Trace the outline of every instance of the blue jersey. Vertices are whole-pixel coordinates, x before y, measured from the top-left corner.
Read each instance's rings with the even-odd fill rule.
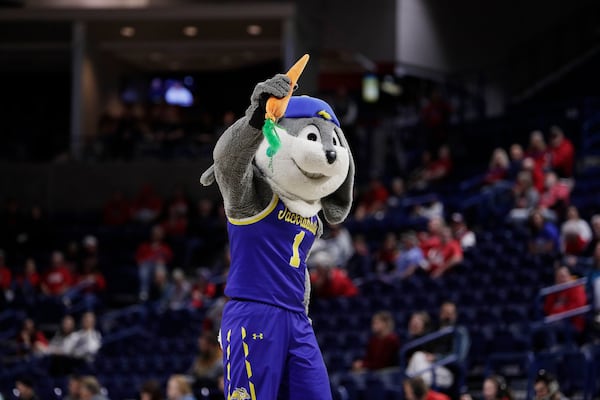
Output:
[[[231,259],[230,269],[225,291],[226,295],[232,298],[257,301],[270,304],[290,310],[303,312],[305,308],[303,303],[305,290],[306,259],[316,236],[319,224],[317,215],[307,218],[290,211],[275,194],[269,206],[256,216],[242,219],[229,218],[228,225]]]

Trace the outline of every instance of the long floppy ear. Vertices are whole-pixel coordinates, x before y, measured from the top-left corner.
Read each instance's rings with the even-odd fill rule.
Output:
[[[203,186],[209,186],[214,183],[215,179],[214,167],[214,163],[201,175],[200,182]]]
[[[343,183],[335,192],[321,200],[323,212],[326,221],[332,224],[342,223],[349,213],[352,205],[354,177],[355,173],[355,166],[352,154],[346,139],[341,129],[336,129],[336,130],[344,148],[347,149],[349,156],[349,164],[348,173]]]

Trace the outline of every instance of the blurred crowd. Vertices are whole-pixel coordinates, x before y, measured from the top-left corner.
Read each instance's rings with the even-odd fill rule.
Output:
[[[600,215],[582,216],[569,199],[575,184],[575,147],[559,127],[552,126],[547,137],[540,131],[532,132],[527,147],[518,144],[494,150],[488,169],[457,182],[452,148],[447,143],[451,106],[435,92],[420,112],[427,134],[424,149],[409,169],[398,166],[387,174],[372,174],[366,182],[358,181],[353,212],[346,225],[325,225],[323,236],[316,241],[308,261],[314,297],[324,299],[359,296],[362,282],[375,279],[389,283],[412,279],[416,276],[437,280],[459,268],[467,251],[477,245],[477,235],[500,220],[528,231],[527,252],[555,261],[555,283],[569,288],[546,297],[543,309],[548,316],[589,304],[583,285],[568,286],[579,276],[588,276],[588,292],[594,293],[596,313],[600,312]],[[209,198],[191,199],[181,187],[165,198],[150,185],[144,185],[132,199],[117,191],[106,201],[97,224],[109,230],[132,229],[145,235],[128,249],[128,267],[137,284],[128,288],[133,299],[159,311],[209,309],[198,344],[198,357],[185,376],[174,376],[169,380],[166,399],[191,399],[193,385],[222,386],[221,352],[216,337],[229,263],[225,214],[221,203]],[[95,326],[95,313],[103,313],[114,281],[106,277],[113,261],[105,257],[102,240],[89,233],[74,241],[62,242],[54,236],[56,224],[38,205],[24,211],[16,199],[8,199],[0,216],[0,308],[24,309],[29,313],[42,304],[59,304],[68,312],[50,341],[29,317],[13,341],[15,358],[48,357],[51,372],[58,375],[73,374],[81,363],[90,363],[103,344],[101,335]],[[98,136],[85,147],[89,159],[105,160],[155,157],[168,159],[210,154],[218,135],[236,119],[229,111],[218,125],[206,114],[194,125],[187,125],[176,106],[156,106],[147,114],[142,110],[128,107],[122,115],[102,116]],[[371,338],[362,358],[353,361],[354,373],[398,366],[398,348],[429,334],[449,327],[459,334],[412,348],[407,354],[407,372],[422,377],[404,383],[408,399],[443,399],[429,389],[433,380],[431,372],[417,374],[450,354],[464,361],[469,348],[468,328],[457,324],[457,305],[448,301],[441,304],[436,323],[427,312],[417,311],[409,318],[407,343],[400,343],[390,311],[380,311],[371,318]],[[72,399],[104,399],[97,379],[72,375]],[[489,377],[483,385],[484,399],[512,399],[501,377]],[[409,221],[410,229],[391,229],[374,236],[359,228],[378,221],[397,221]],[[350,99],[341,97],[340,119],[352,131],[356,110]],[[436,387],[450,387],[457,371],[444,367],[435,367]],[[439,193],[449,186],[464,193],[460,206],[449,205]],[[162,399],[159,385],[149,382],[142,391],[142,399]],[[25,378],[16,384],[22,398],[36,398],[29,380]],[[585,319],[580,316],[570,319],[576,331],[583,332]],[[77,330],[74,315],[81,315]],[[352,140],[360,141],[360,132],[356,132]]]

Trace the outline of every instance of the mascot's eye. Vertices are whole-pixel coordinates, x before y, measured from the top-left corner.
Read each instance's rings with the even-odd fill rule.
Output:
[[[320,133],[318,129],[315,125],[308,125],[301,130],[298,135],[298,138],[310,141],[317,142],[321,142],[321,137]]]
[[[339,138],[338,133],[334,131],[332,137],[332,142],[334,146],[341,146],[342,144],[342,143]]]

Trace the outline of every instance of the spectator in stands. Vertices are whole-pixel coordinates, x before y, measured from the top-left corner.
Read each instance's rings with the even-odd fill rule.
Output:
[[[223,363],[222,359],[223,355],[216,335],[213,332],[207,331],[202,333],[198,339],[198,355],[197,355],[187,373],[193,378],[193,384],[194,388],[200,389],[204,387],[216,388],[218,384],[217,380],[223,369]]]
[[[424,255],[421,249],[418,245],[419,243],[416,234],[413,232],[407,232],[402,235],[401,240],[402,247],[399,255],[396,261],[396,268],[395,275],[402,279],[404,279],[414,274],[417,270],[417,269],[422,267],[425,261]]]
[[[426,255],[426,270],[432,278],[439,278],[452,268],[463,261],[463,252],[460,243],[453,237],[451,229],[445,226],[441,231],[441,236],[440,245],[429,250]]]
[[[555,125],[550,128],[550,163],[553,170],[562,178],[571,178],[573,174],[575,159],[575,152],[573,144],[569,139],[565,137],[564,133],[561,128]]]
[[[150,223],[156,220],[162,209],[162,200],[156,193],[152,185],[146,184],[141,189],[134,201],[132,207],[133,217],[136,221],[144,223]]]
[[[153,281],[150,286],[149,295],[148,300],[156,303],[158,310],[162,312],[166,310],[168,305],[169,295],[171,291],[171,282],[169,278],[169,273],[164,264],[158,263],[154,271]]]
[[[75,343],[76,336],[75,333],[75,321],[73,317],[67,314],[62,320],[61,325],[59,329],[52,338],[48,346],[47,352],[52,355],[62,356],[70,353]]]
[[[558,382],[554,376],[545,370],[540,370],[537,375],[535,379],[534,384],[535,400],[567,400],[569,399],[560,392],[560,386]]]
[[[92,376],[83,376],[80,381],[80,400],[109,400],[102,393],[102,389],[100,384],[96,378]]]
[[[583,306],[587,303],[587,299],[584,285],[579,285],[546,295],[544,303],[544,312],[546,316],[550,316],[578,308]],[[570,283],[576,279],[571,273],[568,267],[564,266],[559,266],[555,272],[555,285]],[[571,322],[576,330],[581,333],[585,326],[585,320],[583,316],[576,316],[571,318]]]
[[[151,236],[151,240],[140,245],[136,252],[136,259],[138,266],[140,285],[140,290],[139,295],[141,300],[144,301],[148,299],[148,294],[150,283],[157,265],[163,263],[167,264],[173,259],[173,253],[169,245],[164,242],[164,232],[163,228],[157,225],[152,228]]]
[[[429,201],[418,204],[414,207],[414,216],[421,217],[430,220],[436,218],[443,218],[444,214],[444,206],[443,202],[436,198]]]
[[[161,225],[164,230],[166,235],[171,238],[176,238],[180,239],[186,236],[188,226],[188,220],[186,215],[181,213],[174,208],[170,208],[166,218]]]
[[[600,214],[596,214],[590,219],[590,223],[592,231],[592,238],[586,250],[585,255],[592,257],[594,256],[596,249],[598,243],[600,243]]]
[[[545,175],[544,182],[544,189],[541,193],[539,204],[544,210],[545,214],[555,220],[563,217],[565,213],[565,210],[570,200],[570,193],[571,189],[570,186],[559,180],[556,174],[552,171],[548,171]]]
[[[446,394],[434,391],[430,389],[429,385],[425,382],[423,378],[419,377],[415,377],[407,379],[403,382],[404,396],[405,400],[451,400]]]
[[[530,133],[530,137],[529,146],[526,153],[526,157],[533,159],[536,166],[540,171],[542,171],[549,166],[549,154],[545,140],[542,131],[536,130]]]
[[[509,150],[510,156],[510,162],[508,174],[507,179],[511,180],[515,180],[518,174],[522,169],[522,164],[525,157],[523,149],[521,145],[516,143],[512,144]]]
[[[371,274],[373,261],[369,246],[364,236],[362,235],[356,235],[353,240],[353,255],[347,264],[346,268],[349,276],[353,279],[358,278],[363,278],[368,276]]]
[[[192,287],[190,297],[191,297],[190,304],[193,309],[198,309],[202,308],[213,299],[215,298],[217,290],[216,285],[210,281],[210,271],[206,268],[200,268],[197,273],[197,277],[196,281]]]
[[[436,217],[438,218],[433,218],[428,221],[428,227],[427,232],[423,232],[419,234],[420,247],[426,257],[430,250],[439,246],[441,242],[441,232],[445,225],[444,220],[440,217]]]
[[[63,400],[81,400],[81,377],[75,374],[71,374],[68,378],[67,396]]]
[[[153,380],[150,380],[143,383],[140,390],[140,400],[163,400],[163,396],[162,391],[158,382]]]
[[[327,252],[321,251],[311,256],[311,263],[308,265],[313,269],[310,274],[312,289],[312,293],[319,298],[351,297],[358,294],[358,289],[350,279],[344,270],[338,267],[333,264],[334,260]]]
[[[395,367],[398,365],[397,355],[400,347],[400,342],[398,336],[394,330],[394,320],[392,314],[386,311],[382,311],[373,315],[372,319],[371,328],[372,335],[369,340],[364,358],[354,361],[353,366],[353,370],[357,372],[368,370],[378,370],[386,368]]]
[[[513,396],[511,391],[507,384],[505,379],[499,375],[489,375],[484,381],[482,391],[483,400],[513,400]]]
[[[172,310],[178,310],[189,307],[190,302],[191,288],[191,284],[186,278],[184,272],[180,269],[175,269],[172,274],[172,282],[169,286],[166,296],[167,307]]]
[[[389,192],[383,183],[379,178],[373,178],[369,183],[369,187],[361,196],[355,211],[355,219],[361,220],[365,218],[384,211],[389,197]]]
[[[182,375],[173,375],[168,379],[167,390],[167,400],[196,400],[192,393],[191,387],[186,377]]]
[[[596,243],[594,254],[591,260],[591,266],[588,270],[586,274],[588,281],[587,287],[590,294],[591,292],[594,303],[593,305],[594,315],[594,326],[595,330],[600,331],[600,243]]]
[[[97,353],[101,347],[102,336],[98,330],[96,330],[96,320],[94,312],[85,312],[81,319],[81,329],[74,333],[75,337],[73,340],[74,343],[70,353],[72,357],[89,362],[93,361]]]
[[[73,284],[74,280],[70,270],[66,264],[62,253],[57,251],[52,254],[51,261],[51,267],[43,276],[41,284],[41,289],[44,294],[48,296],[62,296]]]
[[[378,250],[376,254],[376,264],[375,269],[378,274],[386,274],[394,270],[395,270],[396,262],[399,254],[397,240],[396,235],[392,232],[388,232],[385,237],[384,241]]]
[[[421,338],[431,332],[431,318],[427,312],[423,311],[417,311],[412,313],[408,323],[407,336],[407,345],[410,345],[410,342]],[[426,344],[424,345],[420,345],[416,347],[412,347],[409,351],[406,352],[406,361],[409,361],[413,355],[420,351],[430,351],[430,344]]]
[[[397,208],[401,206],[402,199],[404,198],[406,194],[405,189],[405,185],[404,180],[400,177],[394,177],[391,182],[390,188],[391,190],[390,195],[387,202],[388,207]]]
[[[351,236],[346,228],[339,224],[329,224],[327,229],[321,238],[317,239],[311,250],[313,252],[326,251],[334,258],[334,264],[343,268],[345,267],[352,256],[354,252],[354,249]]]
[[[453,302],[447,301],[440,306],[439,323],[439,329],[449,328],[452,327],[457,331],[454,334],[443,336],[433,341],[429,345],[428,351],[421,350],[413,354],[409,362],[407,373],[416,373],[427,370],[428,367],[432,367],[434,362],[451,355],[455,355],[459,364],[465,361],[469,351],[470,343],[468,332],[464,327],[457,325],[457,319],[458,315],[456,306]],[[442,387],[450,387],[454,381],[454,375],[450,369],[444,366],[437,366],[435,369],[435,381],[437,386]],[[432,372],[429,371],[421,375],[427,384],[432,384],[433,380]]]
[[[35,303],[40,284],[40,276],[37,271],[35,260],[32,258],[28,258],[25,262],[23,273],[17,276],[14,282],[14,285],[16,296],[20,296],[26,304],[31,305]]]
[[[521,222],[526,220],[530,214],[533,208],[537,207],[539,200],[539,194],[533,186],[533,182],[531,177],[531,173],[527,171],[522,171],[518,173],[516,182],[513,188],[514,207],[509,214],[508,219],[513,222]]]
[[[575,206],[570,206],[567,210],[567,219],[563,224],[561,228],[561,249],[564,254],[573,255],[581,255],[587,247],[592,238],[592,232],[589,224],[584,219],[580,218],[578,210]]]
[[[510,161],[507,154],[505,150],[501,148],[496,148],[493,152],[489,165],[488,170],[483,180],[484,185],[492,185],[497,183],[506,179],[508,175],[510,166]]]
[[[46,353],[48,345],[48,341],[43,333],[36,329],[35,323],[32,319],[28,318],[23,321],[21,330],[17,338],[19,349],[18,353],[22,356],[39,356]]]
[[[100,297],[106,288],[106,281],[103,275],[97,267],[97,258],[92,257],[84,260],[81,274],[77,276],[75,285],[65,293],[63,300],[67,306],[79,302],[88,310],[92,310],[100,303]]]
[[[114,191],[112,194],[110,199],[105,203],[103,210],[103,221],[105,225],[114,226],[120,226],[126,224],[131,219],[131,206],[130,204],[121,191]]]
[[[539,164],[538,165],[532,157],[528,157],[523,160],[522,169],[523,172],[528,172],[531,177],[531,181],[533,186],[538,193],[542,193],[544,189],[545,180],[543,168]]]
[[[483,383],[482,392],[482,400],[513,400],[514,398],[510,389],[507,384],[505,379],[500,375],[491,375],[486,377]],[[461,395],[461,400],[472,400],[472,398],[469,394]]]
[[[446,178],[450,174],[453,165],[451,155],[450,148],[446,145],[444,145],[439,148],[436,160],[432,160],[430,155],[427,151],[423,155],[423,162],[422,167],[413,173],[411,187],[418,190],[424,190],[432,184],[439,182]]]
[[[529,225],[530,235],[528,247],[530,254],[552,254],[559,250],[559,233],[558,229],[554,223],[545,220],[541,210],[534,210],[529,217]]]
[[[14,293],[12,289],[13,285],[12,273],[11,269],[6,266],[5,261],[5,256],[4,251],[0,249],[0,305],[4,305],[13,301]]]
[[[463,250],[470,248],[476,245],[476,237],[474,232],[469,229],[466,223],[462,214],[458,213],[454,213],[451,217],[450,227],[452,232],[453,237],[458,240]]]
[[[16,380],[15,384],[16,392],[16,399],[23,400],[37,400],[39,399],[35,392],[33,379],[27,376],[22,376]]]

